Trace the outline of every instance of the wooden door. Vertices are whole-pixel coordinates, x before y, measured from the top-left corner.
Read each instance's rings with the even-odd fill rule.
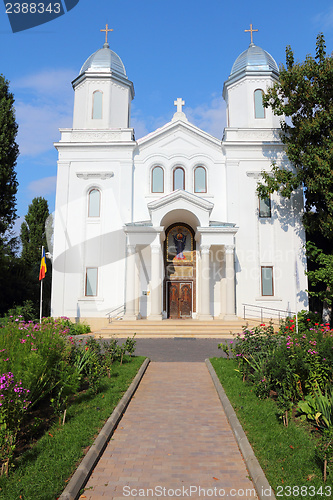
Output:
[[[173,282],[169,282],[168,293],[169,315],[170,319],[190,318],[192,315],[192,282],[185,283]]]
[[[180,311],[179,312],[180,318],[188,318],[192,316],[192,283],[180,283],[180,295],[179,306]]]
[[[173,319],[178,319],[179,317],[179,283],[169,282],[168,298],[169,304],[169,317]]]

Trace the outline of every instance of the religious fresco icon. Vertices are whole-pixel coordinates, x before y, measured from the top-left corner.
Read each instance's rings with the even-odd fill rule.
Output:
[[[175,246],[177,255],[176,255],[175,259],[178,260],[182,260],[186,259],[186,258],[183,253],[186,243],[186,236],[182,233],[184,232],[179,231],[175,236],[173,236]]]
[[[193,259],[193,238],[192,234],[189,229],[184,226],[177,225],[170,229],[167,235],[167,258],[168,262],[178,263],[185,262],[191,262]]]

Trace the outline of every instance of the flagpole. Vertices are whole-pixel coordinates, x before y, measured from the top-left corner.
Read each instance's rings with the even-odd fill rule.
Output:
[[[41,324],[42,316],[42,306],[43,298],[42,300],[43,292],[43,279],[41,279],[41,283],[40,296],[40,322]]]
[[[41,325],[42,315],[42,311],[43,295],[43,279],[41,279],[40,297],[40,323]],[[42,255],[41,259],[43,259],[43,254],[44,246],[42,246]]]

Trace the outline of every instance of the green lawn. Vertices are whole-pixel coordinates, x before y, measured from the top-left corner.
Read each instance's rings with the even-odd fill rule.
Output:
[[[73,403],[68,407],[65,425],[54,424],[38,442],[17,461],[8,478],[4,477],[0,478],[0,499],[7,500],[53,500],[59,497],[69,479],[84,455],[84,450],[92,444],[95,438],[129,386],[145,358],[141,357],[127,358],[121,366],[118,361],[114,365],[111,378],[105,378],[100,392],[96,394],[89,390],[83,394],[77,396]]]
[[[243,383],[237,370],[237,361],[222,358],[212,358],[211,362],[232,405],[270,484],[274,490],[277,498],[286,499],[321,499],[333,497],[333,477],[329,476],[327,482],[323,483],[321,464],[317,462],[315,454],[315,439],[306,425],[291,420],[288,427],[284,427],[277,415],[275,403],[270,399],[260,400],[254,393],[250,384]]]

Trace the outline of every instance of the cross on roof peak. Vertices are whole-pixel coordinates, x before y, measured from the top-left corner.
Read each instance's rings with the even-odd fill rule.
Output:
[[[251,44],[253,44],[253,32],[257,32],[260,30],[256,29],[253,29],[253,26],[251,22],[250,27],[250,29],[246,30],[243,31],[246,32],[250,32],[251,36]]]
[[[113,30],[114,29],[109,29],[108,26],[108,24],[106,24],[106,28],[104,29],[99,30],[102,32],[105,32],[105,44],[108,44],[108,32],[112,32]]]
[[[182,99],[183,98],[176,98],[178,99],[174,101],[174,105],[177,106],[177,112],[182,112],[182,106],[186,104],[185,103]]]

